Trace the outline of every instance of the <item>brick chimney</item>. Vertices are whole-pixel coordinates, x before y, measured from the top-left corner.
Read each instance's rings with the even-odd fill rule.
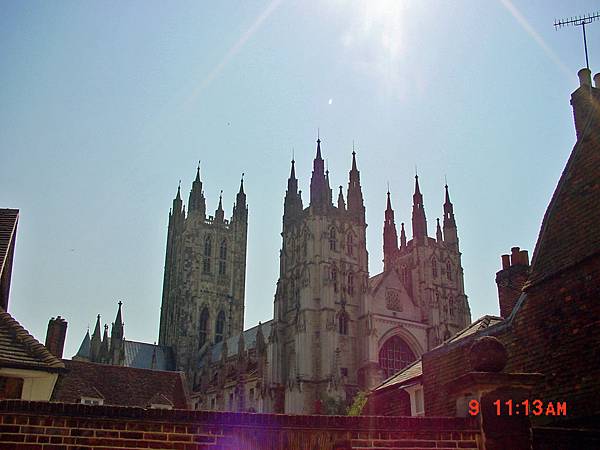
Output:
[[[599,127],[600,121],[600,74],[595,74],[594,79],[595,87],[592,86],[591,71],[585,67],[578,72],[580,87],[571,95],[571,103],[573,110],[576,132],[578,140],[582,138],[584,131],[591,132]]]
[[[498,292],[501,317],[505,318],[510,315],[517,301],[521,294],[522,289],[528,277],[530,268],[529,259],[527,250],[522,250],[518,247],[512,247],[511,254],[502,255],[502,269],[496,275],[496,281],[498,288]]]
[[[55,318],[51,318],[49,321],[46,338],[45,345],[48,351],[60,359],[62,358],[67,328],[67,321],[59,315]]]

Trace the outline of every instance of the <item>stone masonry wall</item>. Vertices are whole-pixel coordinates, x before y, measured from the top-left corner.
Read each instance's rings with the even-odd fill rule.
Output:
[[[62,450],[115,449],[240,450],[297,450],[406,449],[419,450],[428,448],[481,450],[479,429],[476,421],[471,419],[452,418],[304,416],[173,410],[147,410],[135,408],[6,400],[0,402],[0,447],[4,450]]]

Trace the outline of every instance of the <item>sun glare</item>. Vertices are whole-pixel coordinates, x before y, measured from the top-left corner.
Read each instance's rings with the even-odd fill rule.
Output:
[[[400,72],[401,57],[404,50],[404,38],[405,22],[407,18],[407,2],[396,0],[372,0],[368,1],[352,0],[330,0],[337,14],[344,15],[347,21],[345,28],[340,37],[340,41],[347,55],[355,66],[359,69],[373,73],[387,82],[392,83],[396,82]]]

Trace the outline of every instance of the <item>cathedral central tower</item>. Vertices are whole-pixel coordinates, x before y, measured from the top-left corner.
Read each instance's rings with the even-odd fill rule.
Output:
[[[247,240],[248,209],[242,179],[231,219],[225,219],[221,195],[214,216],[206,216],[206,202],[198,168],[189,197],[187,215],[178,189],[169,217],[159,336],[159,344],[171,347],[174,354],[176,369],[186,372],[189,381],[195,383],[198,356],[203,348],[240,334],[243,329]]]

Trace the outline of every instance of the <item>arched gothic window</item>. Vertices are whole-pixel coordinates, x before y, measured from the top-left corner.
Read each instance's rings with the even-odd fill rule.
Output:
[[[431,265],[432,263],[432,275],[437,278],[438,274],[438,270],[437,261],[435,257],[432,260]]]
[[[416,360],[416,357],[405,341],[398,336],[393,336],[385,342],[379,352],[379,361],[380,367],[384,370],[386,378],[391,376]]]
[[[452,296],[450,296],[448,300],[450,316],[454,316],[455,314],[455,304],[454,300]]]
[[[217,317],[215,331],[215,343],[222,341],[224,337],[225,317],[225,313],[222,311],[220,311]]]
[[[347,313],[344,311],[342,311],[339,316],[339,334],[343,335],[347,335],[348,333],[348,323],[349,319]]]
[[[199,333],[199,349],[205,344],[207,338],[209,315],[208,309],[205,307],[202,311],[200,316]]]
[[[212,252],[212,240],[211,236],[206,236],[204,244],[204,256],[209,257],[211,256]]]
[[[354,275],[351,273],[349,273],[347,277],[347,291],[349,295],[353,295],[354,291]]]
[[[346,241],[347,247],[347,254],[351,256],[353,255],[353,237],[351,233],[348,233],[347,238],[347,243]]]
[[[402,266],[401,271],[401,275],[403,284],[406,286],[408,281],[408,270],[406,266]]]
[[[204,243],[204,250],[203,269],[203,273],[210,273],[211,269],[211,263],[212,245],[212,241],[211,236],[206,236]]]
[[[333,285],[334,291],[335,292],[337,293],[338,292],[337,273],[337,269],[334,267],[332,267],[331,270],[331,280]]]
[[[337,250],[337,244],[336,235],[336,231],[334,227],[333,226],[330,230],[329,237],[330,250],[335,251]]]
[[[448,280],[452,280],[452,269],[451,262],[448,260],[446,263],[446,276]]]
[[[227,248],[227,242],[225,239],[221,242],[219,252],[219,274],[223,276],[226,272],[226,268]]]

